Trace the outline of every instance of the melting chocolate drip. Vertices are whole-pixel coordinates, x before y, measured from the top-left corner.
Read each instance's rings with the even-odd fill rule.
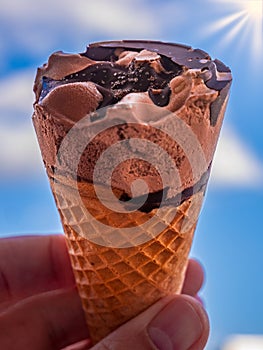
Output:
[[[202,191],[205,195],[205,192],[209,177],[211,169],[211,163],[207,170],[196,183],[195,185],[184,189],[182,192],[171,198],[167,196],[169,188],[165,188],[162,190],[135,198],[133,198],[133,204],[127,203],[127,210],[133,210],[132,205],[137,203],[141,203],[143,198],[145,199],[144,203],[138,210],[148,213],[155,209],[159,208],[163,206],[171,205],[175,207],[181,205],[185,201],[195,194]],[[128,202],[131,198],[127,194],[123,194],[119,199],[124,202]]]
[[[168,192],[169,188],[167,187],[161,190],[155,192],[132,198],[126,193],[122,194],[119,199],[120,201],[124,202],[124,207],[128,210],[134,210],[134,206],[138,203],[142,203],[144,200],[144,203],[138,210],[142,212],[148,213],[155,209],[166,206],[172,206],[176,207],[180,205],[191,197],[199,192],[203,192],[205,195],[206,188],[210,174],[211,168],[211,163],[207,170],[195,184],[195,185],[184,189],[182,192],[173,197],[168,198]],[[65,173],[61,172],[53,166],[50,176],[53,182],[59,182],[52,174],[56,173],[61,175],[65,177]],[[78,177],[79,182],[83,181],[83,179]],[[132,199],[132,203],[128,202]]]

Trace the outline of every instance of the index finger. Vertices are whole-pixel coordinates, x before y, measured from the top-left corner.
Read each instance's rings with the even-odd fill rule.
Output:
[[[50,290],[74,285],[74,279],[66,246],[64,235],[56,235],[36,236],[28,236],[0,239],[0,303],[7,302],[11,302],[31,295]]]

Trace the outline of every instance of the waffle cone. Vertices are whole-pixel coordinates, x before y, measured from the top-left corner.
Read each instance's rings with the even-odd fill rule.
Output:
[[[231,80],[230,70],[217,60],[212,61],[205,52],[178,45],[155,42],[156,49],[152,49],[153,42],[131,43],[131,51],[138,51],[138,58],[126,64],[120,55],[130,44],[124,41],[119,46],[112,41],[108,46],[104,43],[89,47],[86,55],[69,55],[59,52],[51,55],[48,63],[38,70],[34,88],[36,95],[33,120],[44,162],[67,240],[70,257],[92,340],[96,343],[112,331],[147,308],[161,298],[167,295],[181,292],[189,253],[209,174],[214,153],[226,108]],[[90,58],[97,49],[105,56],[106,63],[99,58],[100,63]],[[155,54],[145,58],[145,47]],[[165,48],[173,45],[168,56]],[[140,200],[146,197],[146,201],[136,207]],[[99,195],[94,186],[99,189]]]
[[[201,205],[203,194],[196,194],[184,202],[176,209],[176,213],[171,223],[167,225],[166,221],[167,215],[174,215],[175,208],[166,209],[166,217],[157,219],[167,227],[155,237],[153,226],[148,229],[149,240],[141,245],[133,246],[134,242],[130,242],[131,247],[121,248],[108,247],[100,232],[96,231],[96,222],[100,221],[109,226],[109,234],[114,232],[113,223],[118,225],[118,217],[116,220],[116,213],[101,207],[101,203],[94,201],[94,194],[89,183],[79,183],[78,190],[70,186],[68,179],[61,177],[55,181],[51,180],[51,186],[54,194],[65,232],[72,265],[77,285],[81,299],[92,341],[96,343],[119,326],[140,313],[165,295],[181,292],[181,290],[196,223],[193,217],[197,217]],[[122,227],[137,226],[151,218],[157,212],[153,210],[150,214],[137,211],[124,216],[119,221]],[[102,239],[101,244],[97,244],[86,238],[88,233],[89,237]],[[87,218],[84,207],[92,213],[93,221]],[[84,205],[80,205],[79,194]]]

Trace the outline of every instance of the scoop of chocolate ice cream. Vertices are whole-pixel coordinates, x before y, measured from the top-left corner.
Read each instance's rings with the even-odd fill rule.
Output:
[[[55,172],[74,176],[74,169],[70,161],[78,156],[80,160],[77,171],[78,180],[93,183],[94,166],[105,150],[120,141],[138,138],[149,141],[165,150],[173,159],[181,179],[174,191],[164,189],[159,173],[154,166],[137,157],[125,161],[118,166],[118,170],[112,173],[111,185],[120,192],[123,199],[132,197],[131,185],[135,179],[142,178],[147,184],[152,202],[158,202],[159,194],[165,193],[168,203],[175,198],[185,199],[195,192],[205,188],[222,121],[232,77],[230,69],[218,60],[212,60],[208,54],[201,50],[178,44],[149,41],[111,41],[91,44],[84,53],[76,54],[54,53],[43,67],[39,69],[36,77],[34,90],[36,95],[35,110],[33,119],[38,136],[43,157],[49,175]],[[178,118],[191,128],[200,145],[206,161],[206,166],[193,175],[192,163],[180,142],[164,133],[160,125],[171,122],[174,118]],[[74,147],[69,144],[66,153],[56,157],[62,141],[74,125],[85,117],[87,122],[81,129],[75,131]],[[79,155],[85,135],[92,124],[109,122],[110,126],[96,136]],[[132,105],[131,110],[127,113],[116,111],[112,106],[119,106]],[[104,171],[98,173],[95,182],[104,185]],[[125,151],[132,156],[131,142],[127,142]],[[172,179],[172,172],[166,168],[167,176]],[[153,158],[160,158],[162,154],[153,154]],[[118,120],[118,125],[111,124],[111,120]],[[103,109],[106,113],[99,113]]]

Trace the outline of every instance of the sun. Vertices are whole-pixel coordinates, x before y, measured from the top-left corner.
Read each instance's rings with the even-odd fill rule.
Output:
[[[255,66],[262,64],[263,56],[263,0],[211,0],[211,2],[219,4],[224,11],[217,20],[207,25],[205,30],[210,36],[220,34],[218,37],[217,47],[221,49],[227,48],[231,48],[232,52],[237,54],[245,50],[250,53],[251,60]]]
[[[259,20],[259,21],[263,19],[263,1],[261,0],[249,0],[245,1],[241,1],[241,4],[243,8],[244,6],[244,11],[247,11],[247,15],[255,20]]]
[[[252,51],[255,57],[254,61],[262,60],[263,48],[263,0],[244,0],[239,3],[244,8],[244,13],[246,20],[246,24],[249,30],[250,27],[251,39],[251,45]]]

